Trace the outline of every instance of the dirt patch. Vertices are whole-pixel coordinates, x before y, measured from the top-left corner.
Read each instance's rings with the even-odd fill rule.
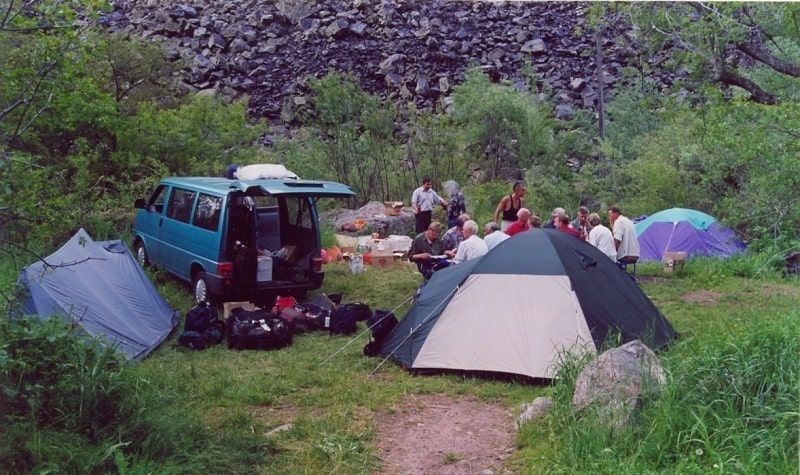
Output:
[[[691,292],[683,295],[682,300],[686,303],[694,303],[705,306],[710,305],[714,305],[722,299],[722,293],[715,291],[701,290],[699,291]]]
[[[504,408],[467,397],[452,399],[443,395],[434,394],[409,397],[391,413],[381,417],[378,433],[379,454],[384,464],[382,475],[399,475],[430,474],[453,475],[514,473],[502,468],[503,462],[513,451],[516,433],[513,414]]]
[[[762,288],[764,292],[769,295],[780,295],[792,297],[795,296],[800,296],[800,286],[780,285],[766,285]]]

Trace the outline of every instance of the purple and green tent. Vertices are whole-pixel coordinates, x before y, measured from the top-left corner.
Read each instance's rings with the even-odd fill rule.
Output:
[[[634,224],[640,248],[640,261],[662,261],[665,252],[685,252],[689,257],[694,256],[725,258],[741,252],[745,249],[745,244],[737,237],[733,231],[725,227],[717,220],[711,216],[696,210],[681,208],[672,208],[658,212]]]

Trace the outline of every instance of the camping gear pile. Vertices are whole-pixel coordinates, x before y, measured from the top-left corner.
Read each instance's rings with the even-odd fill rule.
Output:
[[[310,302],[298,302],[292,296],[279,296],[270,310],[259,308],[246,308],[242,306],[233,306],[224,322],[219,320],[216,308],[203,304],[194,307],[188,312],[183,332],[179,338],[179,344],[191,349],[202,350],[210,345],[222,343],[223,338],[227,340],[228,348],[239,350],[249,349],[262,350],[275,350],[291,345],[295,334],[317,331],[326,331],[335,335],[349,335],[357,332],[357,321],[367,321],[373,315],[370,307],[366,304],[358,302],[341,304],[341,295],[328,295],[322,294],[314,297]],[[218,334],[221,323],[222,333]],[[197,315],[208,315],[201,318]],[[202,322],[198,326],[195,322]]]
[[[604,254],[592,245],[557,230],[536,229],[510,237],[482,257],[437,271],[421,289],[416,300],[404,317],[382,341],[376,353],[414,371],[423,370],[500,373],[536,378],[554,379],[560,360],[568,353],[575,355],[595,354],[606,344],[616,345],[639,339],[653,349],[663,348],[677,336],[673,327],[632,279]]]

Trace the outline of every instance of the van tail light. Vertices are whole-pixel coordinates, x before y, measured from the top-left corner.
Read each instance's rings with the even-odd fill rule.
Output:
[[[234,266],[232,262],[219,262],[217,268],[217,274],[221,277],[225,278],[229,278],[233,276],[233,272]]]
[[[322,270],[322,262],[323,264],[322,258],[312,258],[312,264],[314,273],[315,272],[321,272]]]

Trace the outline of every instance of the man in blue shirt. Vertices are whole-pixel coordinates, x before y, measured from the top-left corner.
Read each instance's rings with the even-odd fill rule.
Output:
[[[432,188],[432,181],[428,176],[422,179],[422,185],[413,191],[411,205],[415,214],[415,223],[416,233],[418,234],[426,231],[432,220],[432,210],[435,205],[440,205],[443,209],[447,209],[448,202],[439,196]]]

